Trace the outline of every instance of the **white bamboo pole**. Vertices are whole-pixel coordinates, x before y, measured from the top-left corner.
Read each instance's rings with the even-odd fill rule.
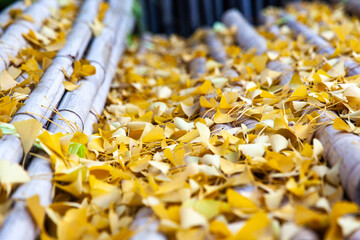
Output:
[[[12,119],[11,123],[28,119],[33,118],[37,119],[45,125],[51,117],[53,107],[57,107],[58,104],[65,91],[65,89],[62,82],[65,81],[65,76],[63,73],[63,68],[68,74],[72,74],[72,67],[75,59],[80,59],[85,51],[92,36],[92,32],[89,26],[97,15],[99,5],[102,0],[86,0],[83,5],[70,33],[67,37],[65,46],[60,50],[54,59],[52,65],[47,69],[37,85],[30,94],[24,105],[18,111]],[[23,157],[23,151],[21,141],[16,136],[6,135],[0,138],[0,159],[8,160],[12,162],[20,162]]]
[[[33,221],[32,217],[28,211],[24,201],[25,199],[35,195],[39,195],[41,205],[46,206],[50,204],[52,200],[52,187],[51,176],[52,170],[50,162],[49,162],[38,157],[36,161],[32,161],[28,169],[29,175],[34,178],[29,182],[19,187],[12,196],[12,199],[17,200],[23,200],[21,201],[16,201],[9,215],[5,220],[0,232],[0,239],[18,240],[23,239],[27,239],[31,240],[36,238],[39,232],[38,228]]]
[[[192,59],[189,63],[189,71],[192,79],[193,78],[197,78],[206,73],[206,58],[204,57],[199,57]]]
[[[305,25],[297,21],[290,16],[285,14],[281,15],[286,19],[286,25],[290,27],[294,32],[296,36],[300,35],[304,36],[307,42],[317,47],[316,51],[320,54],[326,54],[331,55],[335,52],[335,48],[331,47],[333,46],[323,38],[317,34]],[[351,76],[360,74],[360,65],[356,62],[350,59],[351,60],[346,60],[344,63],[345,68],[348,70],[348,75]]]
[[[116,33],[116,42],[113,47],[108,66],[106,72],[105,78],[94,100],[92,105],[91,110],[86,119],[84,125],[84,133],[89,134],[93,134],[93,124],[98,122],[98,118],[97,115],[102,113],[106,102],[112,80],[115,76],[117,65],[126,47],[125,42],[121,40],[126,38],[126,34],[132,31],[134,24],[134,19],[129,17],[129,18],[124,15],[121,15],[121,20],[120,24]]]
[[[253,48],[257,48],[256,49],[257,54],[261,54],[267,50],[267,44],[265,39],[259,36],[255,29],[250,25],[238,10],[232,9],[224,13],[222,20],[229,28],[234,25],[237,27],[236,38],[237,42],[242,49],[249,50]]]
[[[10,11],[14,9],[16,9],[25,10],[26,6],[23,1],[19,1],[12,3],[12,4],[3,10],[2,11],[0,14],[0,34],[1,36],[4,32],[5,28],[7,24],[11,18],[10,17]]]
[[[159,225],[159,221],[154,217],[154,215],[153,211],[149,208],[141,208],[136,215],[135,218],[130,227],[131,229],[132,230],[136,232],[130,239],[133,240],[165,240],[166,238],[163,234],[158,232],[157,230]]]
[[[239,11],[235,10],[229,10],[223,14],[223,21],[227,27],[236,26],[237,30],[235,38],[238,45],[245,50],[249,50],[255,48],[257,54],[262,54],[267,51],[267,46],[266,39],[257,33],[253,26],[249,24]],[[275,71],[279,71],[283,72],[283,73],[280,79],[280,83],[284,85],[290,81],[293,74],[292,68],[288,65],[277,61],[269,61],[267,64],[267,68]]]
[[[26,41],[21,34],[27,34],[31,29],[35,31],[39,30],[42,25],[43,21],[51,15],[51,10],[54,8],[58,8],[57,0],[41,0],[34,3],[24,12],[28,15],[34,20],[32,22],[21,19],[18,19],[15,23],[9,26],[3,34],[0,39],[0,72],[6,69],[9,65],[11,58],[15,58],[20,49],[26,45]]]
[[[209,49],[210,53],[210,54],[214,59],[216,61],[220,63],[225,64],[227,59],[227,55],[224,47],[220,40],[217,38],[215,33],[211,30],[207,30],[205,34],[205,41]]]
[[[276,37],[279,38],[277,37],[283,38],[280,33],[280,28],[276,24],[276,20],[274,16],[271,16],[266,14],[262,14],[262,17],[263,23],[268,31],[268,32],[272,34]]]
[[[209,29],[206,33],[206,34],[204,39],[207,45],[207,47],[209,51],[210,56],[219,62],[225,63],[228,59],[225,49],[223,45],[219,39],[217,38],[215,33],[210,30]],[[253,128],[256,126],[255,125],[259,122],[254,119],[250,119],[246,117],[243,117],[238,121],[244,124],[249,128]],[[211,131],[218,131],[225,130],[229,129],[233,127],[231,123],[225,123],[223,124],[216,124],[212,126]],[[229,69],[224,72],[224,75],[235,77],[237,77],[238,73],[231,69]],[[214,114],[214,112],[209,112],[203,117],[209,117],[211,118]],[[204,112],[206,112],[206,108],[200,108],[200,114]]]
[[[28,169],[32,176],[49,176],[49,178],[38,179],[34,179],[20,187],[12,196],[15,199],[25,199],[38,193],[42,205],[49,205],[52,200],[51,191],[52,193],[52,186],[51,179],[52,169],[50,163],[38,157],[34,157],[31,162]],[[22,202],[16,202],[13,210],[5,221],[3,227],[0,231],[0,239],[35,239],[39,231],[35,224],[26,207]],[[98,47],[101,49],[105,49],[97,44],[103,44],[104,46],[108,46],[108,37],[103,37],[103,35],[109,35],[109,31],[115,31],[111,28],[118,26],[111,23],[103,33],[103,34],[95,39],[89,52],[88,56],[93,57],[92,61],[102,61],[101,58],[107,58],[106,55],[94,56],[94,53],[98,52],[98,50],[90,51]],[[121,5],[122,11],[121,18],[123,22],[130,23],[129,19],[124,19],[124,15],[128,18],[132,18],[130,11],[132,4],[132,0],[123,0]],[[111,8],[108,11],[106,15],[105,21],[109,21],[112,19],[119,19],[118,17],[114,18],[115,13],[119,14],[119,2],[113,0],[110,4]],[[115,46],[118,46],[118,50],[119,52],[126,38],[126,23],[125,25],[120,22],[114,22],[119,24],[119,29],[122,29],[122,34],[116,34],[122,38],[116,40]],[[57,132],[62,131],[61,127],[56,129],[51,126],[56,124],[50,124],[50,127],[54,128]],[[61,120],[54,120],[58,124],[62,122]],[[84,104],[82,101],[77,104]],[[103,39],[105,42],[101,43]]]

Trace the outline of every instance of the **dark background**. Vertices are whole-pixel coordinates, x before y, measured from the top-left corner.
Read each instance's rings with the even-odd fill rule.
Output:
[[[154,33],[162,33],[169,34],[174,32],[187,37],[189,34],[193,33],[196,28],[200,26],[210,26],[217,21],[221,21],[221,17],[224,11],[231,8],[238,8],[249,21],[254,24],[258,23],[259,14],[263,8],[270,5],[275,6],[282,6],[290,2],[294,2],[296,1],[282,0],[138,0],[142,8],[142,23],[144,28]]]
[[[162,33],[167,34],[176,33],[184,36],[188,36],[192,33],[200,26],[210,26],[217,21],[221,21],[222,12],[230,8],[238,8],[251,23],[258,24],[259,13],[263,8],[271,5],[274,6],[283,6],[287,3],[293,2],[297,2],[300,0],[134,0],[135,2],[134,11],[137,18],[140,31],[148,30],[154,33]],[[0,0],[0,9],[4,8],[15,0]]]

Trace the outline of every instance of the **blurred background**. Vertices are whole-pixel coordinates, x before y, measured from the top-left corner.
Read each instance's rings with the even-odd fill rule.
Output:
[[[141,23],[143,28],[154,33],[162,33],[166,34],[175,33],[179,34],[183,36],[188,36],[192,33],[200,26],[212,26],[214,22],[221,21],[221,17],[224,11],[230,8],[238,8],[249,21],[254,24],[259,24],[259,18],[262,9],[269,6],[283,6],[289,3],[300,2],[296,0],[138,0],[139,8],[139,12],[141,12]],[[324,1],[325,2],[340,2],[335,0]]]
[[[176,33],[184,36],[188,36],[195,31],[195,29],[201,26],[212,26],[214,22],[221,21],[221,17],[223,12],[230,8],[238,8],[249,21],[254,24],[259,24],[259,15],[262,9],[268,6],[283,6],[288,3],[297,2],[301,2],[298,0],[135,0],[134,10],[138,21],[140,30],[145,31],[146,30],[155,33],[160,33],[167,34]],[[16,2],[13,0],[0,0],[0,9],[4,8],[13,2]],[[329,2],[333,2],[337,0],[329,0]]]

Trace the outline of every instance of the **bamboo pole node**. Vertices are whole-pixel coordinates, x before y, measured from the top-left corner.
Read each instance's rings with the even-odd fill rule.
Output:
[[[12,116],[14,117],[18,115],[25,115],[37,120],[38,120],[35,116],[30,113],[26,112],[17,112]]]
[[[81,129],[82,131],[84,128],[84,121],[80,115],[74,111],[70,109],[58,109],[58,113],[63,112],[68,112],[72,113],[80,119],[81,125],[82,126]],[[66,120],[65,118],[64,120]]]

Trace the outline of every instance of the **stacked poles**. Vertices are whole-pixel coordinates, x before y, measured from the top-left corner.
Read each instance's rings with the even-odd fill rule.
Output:
[[[74,61],[82,58],[85,51],[92,37],[92,32],[89,26],[97,15],[101,0],[86,0],[82,6],[79,14],[74,24],[70,33],[67,37],[65,46],[61,49],[53,60],[53,64],[47,69],[42,77],[25,102],[24,106],[21,107],[15,115],[10,123],[34,118],[36,119],[45,125],[51,117],[53,113],[53,107],[57,107],[64,93],[65,89],[62,82],[66,80],[63,71],[64,69],[68,74],[72,74]],[[18,137],[11,135],[5,135],[0,140],[0,159],[4,159],[13,162],[21,162],[23,155],[23,150],[20,139]]]
[[[332,167],[340,162],[340,177],[343,187],[351,200],[360,205],[360,152],[359,148],[360,140],[360,136],[350,133],[343,132],[338,130],[335,130],[331,124],[316,130],[315,133],[315,137],[320,140],[326,150],[323,154],[324,158]],[[304,36],[308,42],[316,46],[319,52],[332,54],[335,51],[329,43],[312,31],[306,26],[292,19],[286,23],[290,28],[294,30],[295,34],[300,34]],[[351,60],[347,60],[343,63],[348,70],[348,76],[352,76],[360,74],[360,66]],[[332,122],[333,116],[337,116],[336,112],[328,111],[330,112],[323,115],[319,122],[324,123]]]
[[[88,50],[87,57],[91,64],[97,66],[97,71],[93,78],[88,77],[76,91],[66,93],[65,97],[72,99],[71,101],[78,101],[75,103],[89,111],[83,115],[77,114],[73,115],[83,117],[87,120],[91,106],[100,110],[104,107],[92,101],[93,99],[102,100],[101,104],[104,105],[109,87],[101,89],[99,96],[95,93],[100,86],[109,86],[115,71],[116,65],[124,49],[126,35],[133,25],[133,21],[131,13],[132,5],[132,0],[127,0],[120,2],[115,0],[111,0],[109,9],[106,14],[104,22],[106,26],[100,35],[95,38]],[[31,161],[28,170],[31,176],[48,176],[43,179],[34,179],[18,188],[12,196],[13,199],[22,200],[37,194],[40,198],[40,204],[45,205],[51,204],[52,198],[52,187],[51,178],[52,170],[49,162],[39,157],[34,157]],[[39,231],[23,202],[17,200],[11,213],[6,219],[0,232],[0,239],[35,239]],[[53,123],[48,126],[54,132],[58,132],[65,131],[60,126],[64,121],[54,116]],[[62,100],[60,105],[66,109],[70,106],[69,102]],[[89,100],[86,98],[89,91],[94,92],[94,96]],[[92,125],[92,120],[88,120],[84,126]],[[82,12],[86,15],[86,10]],[[110,71],[105,73],[105,69]],[[90,83],[86,85],[86,80]],[[94,3],[96,1],[87,1],[90,2]]]
[[[11,18],[10,15],[10,11],[16,9],[25,10],[26,7],[23,1],[19,1],[15,2],[3,10],[0,14],[0,35],[2,35],[4,33],[6,24],[8,23]]]
[[[33,4],[23,13],[32,18],[32,21],[27,21],[23,19],[19,19],[13,24],[8,27],[0,38],[0,72],[1,72],[9,67],[10,60],[16,56],[21,48],[23,48],[26,44],[26,40],[21,35],[26,34],[31,30],[36,31],[40,29],[44,20],[48,18],[51,14],[51,9],[58,9],[58,4],[56,0],[41,0]]]

